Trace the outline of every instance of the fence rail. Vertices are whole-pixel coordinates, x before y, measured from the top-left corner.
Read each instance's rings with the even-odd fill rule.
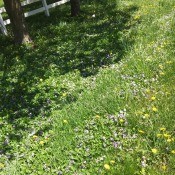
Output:
[[[31,11],[27,12],[24,13],[24,16],[27,17],[31,16],[44,11],[46,16],[50,16],[49,9],[66,3],[70,1],[71,0],[62,0],[48,5],[46,0],[27,0],[20,3],[22,4],[20,5],[24,6],[40,1],[42,2],[42,7]],[[3,21],[2,13],[5,13],[6,11],[4,7],[0,8],[0,26],[1,30],[4,35],[7,35],[7,32],[6,25],[10,24],[10,19],[4,20]]]

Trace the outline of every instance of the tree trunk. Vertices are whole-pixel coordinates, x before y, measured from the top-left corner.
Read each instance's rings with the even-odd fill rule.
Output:
[[[70,0],[71,6],[71,16],[75,16],[79,15],[80,11],[80,0]]]
[[[20,0],[4,0],[4,2],[5,8],[10,19],[12,27],[12,29],[14,36],[15,42],[16,44],[20,44],[24,43],[24,44],[32,42],[31,41],[31,39],[29,35],[27,27],[25,23],[25,19],[23,11],[21,5]]]

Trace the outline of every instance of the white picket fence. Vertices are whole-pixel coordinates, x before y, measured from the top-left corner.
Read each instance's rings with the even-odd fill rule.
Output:
[[[24,16],[27,17],[34,15],[41,12],[45,11],[45,15],[48,16],[50,16],[49,9],[52,8],[53,8],[60,5],[70,1],[71,0],[61,0],[54,3],[48,5],[46,0],[26,0],[20,3],[22,4],[20,5],[24,6],[40,1],[42,2],[42,7],[31,11],[29,12],[24,13]],[[5,13],[6,11],[4,7],[3,7],[1,8],[0,9],[0,26],[1,30],[4,35],[7,35],[7,32],[6,25],[10,24],[10,20],[9,19],[5,20],[3,20],[2,13]]]

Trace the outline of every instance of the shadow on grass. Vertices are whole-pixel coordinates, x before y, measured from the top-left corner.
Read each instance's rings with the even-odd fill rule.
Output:
[[[61,94],[67,90],[60,85],[59,89],[55,89],[48,84],[44,84],[43,82],[50,77],[57,77],[78,70],[83,77],[94,75],[98,72],[99,68],[118,62],[123,56],[129,47],[135,42],[131,38],[124,35],[134,26],[130,22],[132,18],[132,13],[138,9],[134,7],[127,8],[122,11],[117,9],[117,3],[94,2],[96,1],[82,4],[82,12],[80,17],[75,18],[71,18],[69,14],[70,9],[69,5],[64,5],[58,8],[51,10],[51,18],[46,18],[42,13],[28,19],[27,20],[31,34],[34,39],[35,45],[35,49],[13,46],[11,39],[1,37],[1,41],[0,48],[1,52],[0,57],[0,76],[1,80],[0,85],[0,112],[1,116],[6,116],[7,123],[12,124],[19,118],[27,118],[31,119],[37,116],[47,116],[54,105],[58,105],[60,110],[65,105],[74,101],[78,98],[76,96],[72,96],[63,101],[61,99]],[[20,130],[28,129],[16,123],[14,130],[16,133]],[[13,136],[12,138],[18,138],[17,141],[19,141],[18,137]],[[40,86],[41,80],[44,85]]]

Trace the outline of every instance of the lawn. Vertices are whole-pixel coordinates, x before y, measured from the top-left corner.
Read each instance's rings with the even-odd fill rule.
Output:
[[[4,1],[0,0],[0,7],[3,6],[3,2]]]
[[[137,0],[122,0],[93,1],[83,0],[81,16],[71,19],[69,3],[51,10],[51,17],[46,18],[43,13],[26,19],[35,45],[34,49],[27,46],[13,46],[11,37],[0,36],[0,128],[0,174],[5,175],[46,175],[67,174],[73,175],[77,174],[94,175],[98,174],[105,175],[161,175],[175,175],[175,134],[174,130],[175,122],[175,73],[174,47],[175,29],[174,23],[175,11],[175,2],[171,0],[164,1],[160,0],[147,0],[143,1]],[[10,35],[12,30],[8,25]]]

